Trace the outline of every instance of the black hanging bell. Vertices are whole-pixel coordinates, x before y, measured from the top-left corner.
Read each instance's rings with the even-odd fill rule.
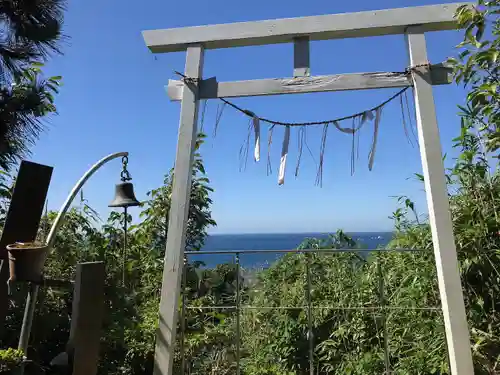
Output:
[[[115,197],[108,207],[120,207],[125,208],[140,205],[140,203],[136,198],[134,193],[133,184],[129,182],[123,182],[116,185],[115,192]]]

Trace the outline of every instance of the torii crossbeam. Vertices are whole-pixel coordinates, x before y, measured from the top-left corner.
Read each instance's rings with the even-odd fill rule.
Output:
[[[458,28],[454,16],[459,7],[470,3],[450,4],[273,20],[158,30],[142,31],[147,46],[154,53],[187,51],[185,73],[190,82],[170,81],[167,89],[172,100],[181,100],[181,111],[174,179],[168,229],[160,307],[160,315],[155,354],[155,375],[172,375],[178,308],[188,212],[199,103],[200,99],[249,96],[413,86],[420,149],[440,293],[445,326],[450,367],[452,375],[470,375],[474,373],[470,346],[470,341],[452,226],[441,146],[432,89],[432,85],[450,83],[449,69],[441,64],[430,67],[428,63],[425,32],[449,30]],[[401,34],[406,36],[412,74],[410,78],[405,74],[380,72],[310,77],[309,41],[390,35]],[[217,82],[216,78],[202,79],[204,49],[212,49],[270,44],[294,43],[294,70],[292,78],[267,79],[231,82]]]

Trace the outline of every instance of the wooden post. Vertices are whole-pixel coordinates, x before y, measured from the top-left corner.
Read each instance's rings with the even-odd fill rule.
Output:
[[[458,262],[448,198],[447,187],[439,133],[430,78],[427,53],[424,33],[416,27],[407,29],[407,40],[411,66],[415,67],[424,64],[423,66],[414,69],[413,75],[416,112],[419,141],[428,207],[441,300],[445,326],[450,367],[452,375],[469,375],[474,374],[469,335]]]
[[[159,316],[159,325],[156,342],[154,371],[154,375],[172,375],[176,334],[176,328],[178,316],[178,307],[182,273],[186,231],[190,199],[192,170],[197,132],[197,123],[199,104],[197,79],[201,79],[202,74],[204,50],[201,45],[187,47],[185,75],[195,80],[186,80],[185,87],[182,96],[180,122],[171,201],[163,276]]]
[[[185,51],[187,45],[203,44],[205,48],[210,49],[264,45],[292,42],[294,38],[307,37],[310,41],[404,34],[408,25],[420,25],[424,31],[433,31],[452,30],[457,28],[457,21],[454,16],[458,8],[464,5],[472,5],[472,3],[449,3],[432,5],[412,7],[326,15],[235,23],[143,31],[143,37],[148,48],[154,53],[164,53]]]
[[[48,166],[22,160],[19,170],[1,238],[0,245],[0,330],[3,328],[8,306],[8,296],[7,281],[9,278],[9,267],[7,257],[6,246],[17,241],[28,242],[34,240],[36,237],[40,221],[43,211],[52,174],[53,168]]]
[[[294,38],[294,77],[310,77],[310,55],[309,38],[307,37]]]
[[[77,265],[72,310],[70,336],[67,349],[68,354],[71,359],[73,370],[72,375],[93,375],[97,374],[98,359],[103,317],[104,301],[105,267],[103,262],[86,262]]]
[[[413,85],[411,78],[404,72],[367,72],[361,73],[338,74],[319,76],[300,76],[284,78],[273,78],[242,81],[218,82],[215,76],[200,82],[199,95],[200,100],[207,99],[275,95],[354,90],[362,90],[386,88],[398,88],[409,87]],[[453,69],[441,63],[432,65],[431,73],[433,85],[449,84],[453,82],[452,73]],[[182,98],[182,93],[184,89],[184,82],[180,80],[168,80],[167,92],[171,100],[179,102]],[[304,74],[296,68],[294,74]]]

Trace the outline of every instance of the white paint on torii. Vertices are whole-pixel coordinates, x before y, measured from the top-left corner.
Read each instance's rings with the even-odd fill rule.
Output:
[[[412,77],[403,72],[371,72],[369,73],[357,73],[316,76],[298,76],[286,78],[278,78],[225,82],[218,82],[216,77],[202,80],[199,85],[199,100],[207,99],[241,97],[305,93],[376,89],[385,88],[400,88],[412,86],[413,82]],[[452,83],[452,69],[444,64],[436,64],[431,67],[431,77],[433,85],[440,85]],[[181,80],[169,80],[167,87],[167,92],[171,100],[179,102],[182,98],[185,83]]]
[[[197,133],[197,119],[200,99],[209,98],[266,95],[306,92],[317,92],[413,86],[420,148],[442,308],[445,326],[450,367],[452,375],[470,375],[474,373],[467,322],[449,205],[441,147],[431,85],[447,83],[448,79],[439,78],[429,70],[424,32],[455,29],[457,25],[453,16],[459,7],[471,3],[457,3],[352,13],[171,29],[143,31],[143,35],[147,46],[154,54],[187,50],[185,76],[199,80],[179,87],[179,81],[170,81],[168,90],[172,100],[181,100],[181,112],[168,231],[161,295],[159,326],[156,343],[154,375],[172,375],[177,321],[190,194],[194,149]],[[411,66],[423,65],[413,71],[411,78],[393,73],[367,73],[314,77],[310,77],[308,41],[388,35],[406,34]],[[284,79],[244,81],[219,83],[215,80],[202,80],[204,49],[273,44],[277,43],[294,43],[294,78]]]
[[[177,52],[186,50],[187,46],[194,44],[201,44],[206,49],[212,49],[273,44],[280,43],[292,43],[296,38],[307,37],[311,40],[325,40],[400,34],[404,34],[406,27],[414,25],[422,25],[424,32],[448,30],[456,28],[454,17],[455,12],[459,6],[467,3],[436,5],[350,13],[247,22],[143,31],[143,36],[147,46],[153,53]]]

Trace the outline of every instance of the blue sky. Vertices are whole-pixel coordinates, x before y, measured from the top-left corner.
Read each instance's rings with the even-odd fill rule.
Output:
[[[425,0],[337,1],[309,0],[307,6],[294,0],[255,0],[246,2],[216,0],[191,2],[187,8],[183,4],[157,0],[140,1],[70,1],[65,21],[65,33],[71,38],[64,47],[64,55],[53,58],[47,65],[47,74],[62,75],[64,84],[56,103],[60,114],[51,119],[49,129],[34,148],[31,160],[56,167],[49,193],[49,207],[54,210],[61,205],[74,184],[91,164],[107,154],[119,151],[130,151],[129,169],[134,179],[137,197],[144,200],[147,191],[160,185],[166,172],[172,167],[175,154],[180,104],[169,100],[163,88],[175,70],[183,71],[185,53],[154,55],[147,50],[141,35],[142,30],[369,10],[439,3]],[[322,189],[314,185],[316,171],[315,162],[305,153],[298,179],[294,177],[297,149],[296,132],[292,133],[285,186],[277,186],[277,174],[283,129],[275,130],[272,152],[274,174],[267,177],[265,158],[268,146],[263,142],[261,163],[254,163],[250,158],[245,172],[239,172],[239,148],[246,138],[247,120],[239,113],[226,108],[216,138],[210,136],[202,151],[209,176],[215,189],[213,215],[219,225],[211,233],[305,232],[332,231],[341,228],[351,231],[391,230],[392,224],[388,217],[396,207],[395,195],[408,195],[415,200],[420,211],[427,211],[422,185],[413,179],[413,174],[421,171],[419,152],[406,141],[401,123],[399,106],[396,102],[384,108],[374,169],[369,173],[367,163],[371,131],[366,128],[361,138],[361,153],[354,177],[350,176],[350,136],[330,130],[326,151]],[[313,42],[311,48],[311,67],[313,75],[372,71],[402,71],[407,65],[407,55],[403,35],[374,38]],[[286,121],[311,121],[341,117],[375,106],[393,94],[397,89],[371,91],[311,94],[237,99],[233,101],[265,117]],[[218,80],[236,80],[292,76],[293,68],[292,44],[206,51],[204,77],[217,76]],[[434,89],[444,151],[452,156],[451,139],[458,134],[459,122],[456,105],[464,101],[464,89],[449,84]],[[84,193],[90,204],[106,218],[109,211],[107,205],[112,198],[115,183],[119,180],[120,162],[115,161],[102,168],[86,185]],[[437,63],[456,53],[454,46],[462,39],[459,30],[428,34],[429,57],[432,63]],[[208,102],[204,128],[211,136],[218,101]],[[316,160],[319,152],[321,129],[311,129],[307,135]],[[262,139],[267,139],[267,129],[263,128]]]

